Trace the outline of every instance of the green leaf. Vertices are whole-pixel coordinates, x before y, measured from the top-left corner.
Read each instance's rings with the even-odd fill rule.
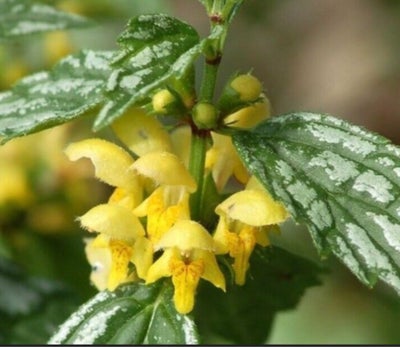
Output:
[[[0,257],[0,342],[6,344],[44,344],[53,333],[58,325],[75,309],[77,305],[75,296],[64,286],[60,283],[36,277],[27,276],[20,267],[10,261]]]
[[[9,91],[0,93],[0,135],[4,143],[12,138],[32,133],[60,124],[67,122],[83,114],[100,103],[104,100],[103,92],[106,80],[110,73],[109,61],[113,56],[113,52],[107,51],[98,51],[84,50],[76,54],[68,56],[62,60],[49,72],[40,72],[22,79]]]
[[[181,315],[176,311],[172,301],[173,289],[170,281],[159,281],[152,285],[146,285],[142,283],[137,283],[122,285],[115,292],[102,291],[82,306],[62,325],[54,336],[49,340],[49,344],[194,344],[198,343],[197,331],[193,322],[188,316]]]
[[[278,311],[291,309],[295,308],[307,288],[320,284],[318,276],[322,271],[320,267],[310,261],[297,256],[277,247],[262,248],[258,247],[254,252],[251,259],[248,277],[244,286],[233,285],[224,293],[204,281],[200,287],[195,309],[195,315],[201,336],[211,333],[226,338],[230,343],[246,345],[263,344],[266,340],[270,331],[275,315]]]
[[[167,82],[169,78],[182,76],[200,52],[198,33],[189,25],[174,18],[161,14],[154,15],[141,15],[130,20],[124,32],[120,35],[118,42],[123,48],[121,54],[116,58],[115,63],[116,68],[111,75],[107,84],[107,89],[109,100],[104,106],[95,122],[94,127],[97,130],[109,124],[126,110],[130,106],[144,99],[151,91]]]
[[[240,132],[233,136],[234,143],[246,167],[257,177],[276,198],[284,203],[295,220],[307,225],[317,248],[323,256],[333,252],[362,282],[371,287],[380,279],[391,285],[400,295],[400,148],[395,146],[387,139],[341,120],[330,116],[308,113],[295,113],[269,119],[250,132]]]
[[[0,0],[0,41],[5,40],[14,39],[23,36],[44,32],[64,29],[79,28],[87,27],[93,24],[92,21],[77,15],[63,12],[45,4],[35,3],[28,0]]]

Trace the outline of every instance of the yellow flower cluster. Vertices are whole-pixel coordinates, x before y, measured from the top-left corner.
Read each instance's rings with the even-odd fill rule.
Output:
[[[269,243],[267,234],[271,227],[285,220],[289,216],[283,206],[274,200],[254,177],[250,177],[239,158],[229,136],[212,133],[212,145],[207,152],[205,170],[212,173],[218,191],[222,193],[232,175],[245,185],[245,189],[231,195],[216,207],[215,212],[220,218],[215,230],[207,230],[197,221],[191,220],[189,198],[198,188],[188,169],[191,130],[189,126],[181,126],[169,133],[156,118],[148,115],[140,108],[132,108],[112,125],[114,132],[133,154],[111,142],[95,138],[70,144],[65,151],[69,159],[74,161],[84,157],[92,160],[97,178],[116,188],[107,203],[96,206],[79,218],[81,225],[90,232],[96,232],[97,236],[86,241],[86,253],[92,267],[91,280],[99,290],[113,290],[122,283],[141,279],[150,284],[163,277],[171,277],[174,288],[174,302],[178,312],[185,314],[193,309],[196,289],[201,278],[210,282],[215,286],[225,291],[225,278],[219,267],[216,256],[226,254],[233,258],[233,268],[236,284],[244,285],[251,254],[256,244],[266,247]],[[244,122],[240,115],[236,120]]]

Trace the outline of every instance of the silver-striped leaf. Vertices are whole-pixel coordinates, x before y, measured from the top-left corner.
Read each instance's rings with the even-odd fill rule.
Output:
[[[99,293],[93,298],[83,305],[64,322],[50,339],[48,344],[135,344],[198,344],[198,337],[197,330],[193,321],[189,316],[179,314],[175,309],[172,299],[173,289],[171,281],[160,281],[149,286],[142,283],[135,283],[122,285],[113,292],[105,291]]]
[[[13,39],[33,34],[57,30],[87,27],[94,24],[92,21],[81,16],[74,14],[63,12],[52,7],[38,2],[33,2],[29,0],[0,0],[0,41]]]
[[[110,73],[109,61],[113,58],[114,52],[108,51],[98,51],[85,50],[62,59],[50,72],[39,72],[21,79],[11,90],[0,93],[0,140],[5,142],[15,137],[30,134],[53,126],[67,122],[83,114],[103,101],[105,97],[103,93],[106,81]]]
[[[333,252],[364,283],[371,287],[380,279],[391,286],[400,294],[400,148],[394,145],[386,138],[331,116],[309,113],[294,113],[273,118],[261,124],[252,131],[242,131],[232,137],[239,154],[249,171],[255,175],[277,199],[283,202],[295,220],[307,225],[317,248],[323,256]]]
[[[118,42],[122,47],[120,54],[114,61],[115,69],[108,79],[107,88],[109,99],[102,109],[94,124],[94,129],[97,130],[109,124],[118,117],[130,106],[148,97],[150,92],[159,87],[172,77],[176,77],[186,71],[200,52],[199,37],[195,29],[189,25],[174,18],[163,14],[156,14],[152,15],[141,15],[130,20],[126,28],[119,37]]]

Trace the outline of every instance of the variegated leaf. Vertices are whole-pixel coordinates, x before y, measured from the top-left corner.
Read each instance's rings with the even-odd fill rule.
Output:
[[[245,165],[266,187],[275,197],[283,202],[295,220],[304,223],[308,226],[315,244],[323,256],[331,251],[343,261],[363,283],[372,286],[380,279],[392,286],[400,294],[400,148],[392,144],[385,138],[331,116],[309,113],[296,113],[272,118],[250,132],[240,132],[234,136],[234,143]]]
[[[26,77],[21,80],[9,91],[0,93],[0,137],[3,143],[12,138],[36,132],[74,119],[105,100],[103,94],[106,80],[110,74],[109,62],[115,53],[108,51],[97,51],[85,50],[62,59],[50,72],[40,72]]]
[[[184,73],[201,51],[198,34],[191,26],[167,15],[158,14],[154,15],[143,15],[133,18],[128,24],[126,29],[120,36],[118,41],[123,49],[115,61],[116,68],[108,79],[107,88],[109,100],[104,106],[94,124],[94,129],[99,129],[109,124],[118,117],[130,106],[148,96],[149,92],[160,86],[173,76],[175,78]]]
[[[122,285],[114,292],[103,291],[83,305],[64,322],[50,340],[48,344],[154,344],[198,344],[197,330],[191,318],[180,314],[176,311],[172,300],[173,288],[171,283],[159,281],[149,286],[142,283],[135,283]]]
[[[86,27],[92,25],[92,21],[80,16],[60,11],[50,6],[40,3],[36,3],[29,0],[0,0],[0,40],[14,39],[18,37],[44,32],[65,29]]]

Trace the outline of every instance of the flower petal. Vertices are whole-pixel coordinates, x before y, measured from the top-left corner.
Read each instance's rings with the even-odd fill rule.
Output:
[[[252,105],[241,109],[231,114],[224,118],[224,124],[230,127],[236,128],[247,129],[251,128],[255,126],[262,121],[270,117],[270,103],[268,99],[264,97],[264,100],[256,103]]]
[[[228,241],[230,250],[230,256],[234,258],[234,262],[232,266],[235,273],[235,283],[239,285],[244,285],[246,278],[246,274],[249,267],[249,259],[254,249],[256,242],[256,238],[255,234],[256,232],[253,227],[247,226],[241,230],[239,234],[235,233],[230,233],[228,237]]]
[[[137,174],[150,178],[159,185],[172,185],[185,186],[190,193],[193,193],[197,188],[197,184],[183,164],[176,155],[166,152],[153,152],[142,156],[131,165],[131,170]]]
[[[172,144],[173,151],[180,159],[184,163],[185,167],[189,167],[190,152],[191,142],[191,130],[190,126],[181,126],[170,132],[170,137]]]
[[[225,254],[229,252],[229,249],[227,241],[227,237],[229,234],[229,229],[227,223],[227,222],[224,217],[220,217],[216,230],[213,236],[215,243],[216,247],[215,254]]]
[[[109,236],[115,239],[124,240],[128,242],[133,242],[140,236],[144,236],[145,232],[138,218],[129,210],[121,206],[108,204],[102,204],[94,207],[85,214],[79,218],[82,226],[91,232],[95,231]]]
[[[249,176],[234,147],[230,136],[220,134],[212,132],[213,146],[206,152],[206,162],[205,166],[207,170],[212,170],[212,174],[218,191],[222,191],[231,176],[234,175],[241,183],[245,183]]]
[[[272,197],[266,192],[255,190],[243,190],[232,195],[216,207],[216,213],[221,216],[225,216],[231,219],[240,221],[251,226],[261,226],[275,224],[282,222],[288,218],[289,214],[281,203],[274,201]]]
[[[136,241],[134,245],[133,252],[131,260],[134,265],[135,265],[137,273],[139,278],[146,279],[147,274],[149,269],[152,264],[153,260],[153,246],[151,242],[147,238],[143,237],[139,237]]]
[[[172,258],[170,264],[172,275],[172,280],[174,287],[174,295],[173,299],[177,311],[182,314],[186,314],[193,310],[195,293],[200,279],[204,271],[204,262],[200,259],[192,261],[188,263],[182,260],[176,258]]]
[[[164,251],[160,258],[151,265],[148,271],[146,278],[146,284],[152,283],[156,281],[162,277],[166,277],[171,276],[171,272],[170,265],[171,259],[175,257],[179,257],[179,252],[175,249],[171,248]]]
[[[168,230],[155,246],[156,249],[165,248],[170,248],[175,247],[184,252],[189,251],[193,249],[199,249],[211,251],[215,249],[214,241],[212,237],[204,227],[200,224],[191,220],[178,220],[171,229]]]
[[[133,172],[128,170],[135,160],[122,148],[110,142],[100,139],[94,138],[72,143],[66,148],[65,153],[71,161],[75,161],[81,158],[89,158],[92,162],[95,168],[95,176],[102,181],[114,187],[122,187],[131,191],[137,191],[139,188],[139,182],[137,177]]]
[[[128,192],[124,189],[119,187],[114,190],[108,201],[109,204],[114,204],[125,207],[126,208],[130,210],[132,210],[141,202],[143,193],[142,189],[138,189],[140,190],[136,192]]]
[[[112,123],[112,128],[116,134],[127,147],[139,156],[156,151],[171,151],[171,142],[167,133],[160,122],[153,116],[148,115],[142,108],[133,108]]]
[[[149,238],[153,243],[157,243],[162,236],[175,224],[177,220],[190,218],[189,203],[189,195],[182,186],[163,186],[158,188],[145,200],[138,206],[133,211],[136,216],[141,217],[147,216],[147,226],[146,230]]]
[[[129,263],[131,259],[133,251],[133,248],[129,245],[122,241],[116,240],[110,240],[109,245],[111,252],[111,257],[112,261],[111,265],[110,276],[109,274],[107,289],[112,291],[117,288],[120,284],[125,282],[129,280],[128,276],[129,272]]]
[[[97,244],[93,241],[97,240],[93,238],[91,239],[86,239],[85,251],[88,261],[91,266],[92,270],[90,276],[91,282],[95,285],[97,289],[101,291],[107,289],[108,283],[108,277],[110,272],[111,266],[111,252],[109,248],[105,246],[99,245],[95,245]]]
[[[208,251],[200,250],[195,250],[193,258],[196,259],[202,259],[204,264],[204,271],[201,277],[206,280],[210,282],[215,286],[222,289],[225,292],[226,288],[225,278],[219,267],[214,253]]]

